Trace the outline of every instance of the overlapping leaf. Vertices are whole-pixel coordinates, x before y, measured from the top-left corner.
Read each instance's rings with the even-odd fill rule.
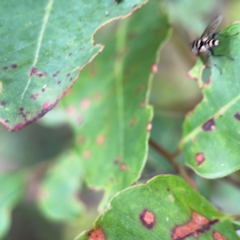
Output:
[[[24,174],[20,173],[5,174],[1,173],[0,176],[0,240],[4,236],[10,227],[11,221],[11,213],[12,209],[17,203],[23,195],[24,190],[25,186],[25,178]]]
[[[168,24],[166,15],[159,13],[159,2],[152,1],[136,12],[131,18],[122,21],[118,30],[106,45],[104,52],[95,59],[93,63],[85,68],[75,86],[64,100],[64,103],[67,107],[67,112],[75,129],[76,137],[76,142],[84,166],[86,179],[89,184],[98,188],[100,187],[105,189],[107,194],[104,196],[108,199],[111,195],[133,183],[140,175],[145,163],[147,150],[147,141],[151,124],[152,112],[150,107],[146,105],[146,96],[148,88],[150,72],[156,58],[156,52],[167,36],[168,30]],[[151,18],[147,17],[150,13]]]
[[[118,239],[126,240],[129,239],[133,240],[142,239],[156,240],[160,239],[164,240],[195,239],[203,240],[210,239],[228,239],[235,240],[239,239],[236,234],[233,226],[231,222],[231,218],[221,213],[202,197],[180,178],[173,176],[160,176],[154,178],[147,183],[143,185],[136,186],[126,189],[120,193],[111,201],[109,209],[98,218],[94,224],[93,228],[79,236],[76,240],[105,239],[109,239],[113,240]]]
[[[18,130],[30,123],[38,119],[54,107],[67,90],[73,83],[82,67],[92,59],[102,48],[100,45],[93,45],[92,36],[97,28],[106,21],[129,14],[143,4],[145,0],[122,1],[118,4],[111,0],[87,1],[80,0],[58,1],[30,1],[2,0],[0,4],[0,16],[1,20],[0,27],[0,120],[9,130]]]
[[[240,63],[240,34],[230,37],[225,37],[217,36],[221,41],[220,46],[214,49],[215,54],[222,54],[226,57],[214,57],[213,60],[215,65],[212,70],[212,77],[205,83],[201,80],[202,70],[202,65],[199,61],[190,74],[197,80],[199,85],[203,91],[203,100],[186,118],[183,128],[183,138],[181,143],[186,156],[186,164],[193,168],[196,172],[205,177],[211,178],[222,177],[240,169],[240,106],[240,79],[239,75]],[[240,31],[240,23],[235,23],[220,33],[228,36],[232,35]],[[234,58],[234,61],[229,58]]]

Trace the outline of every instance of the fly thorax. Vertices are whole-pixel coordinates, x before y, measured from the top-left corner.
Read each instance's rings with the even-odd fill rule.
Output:
[[[199,49],[199,53],[207,52],[208,50],[208,48],[204,45],[202,45]]]

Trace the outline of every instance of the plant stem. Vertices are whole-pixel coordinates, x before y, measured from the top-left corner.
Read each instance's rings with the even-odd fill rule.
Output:
[[[173,154],[169,153],[155,142],[151,139],[149,139],[149,145],[155,149],[158,152],[166,158],[180,175],[195,189],[197,189],[197,188],[194,182],[190,176],[188,175],[187,171],[174,161],[175,158],[180,152],[178,148],[175,152],[171,153]]]

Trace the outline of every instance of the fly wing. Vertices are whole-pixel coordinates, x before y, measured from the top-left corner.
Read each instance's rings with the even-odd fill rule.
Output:
[[[217,15],[210,23],[207,27],[203,33],[201,37],[202,39],[211,37],[215,32],[216,34],[216,30],[222,20],[222,15]]]

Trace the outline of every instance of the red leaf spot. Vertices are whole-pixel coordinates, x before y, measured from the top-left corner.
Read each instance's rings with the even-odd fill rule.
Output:
[[[5,66],[1,68],[4,70],[7,70],[8,68],[9,67]]]
[[[14,69],[17,68],[17,64],[13,64],[10,66]]]
[[[220,233],[215,231],[214,231],[213,235],[213,239],[216,240],[229,240]]]
[[[46,76],[46,73],[41,72],[37,72],[34,74],[38,77],[41,77]]]
[[[205,131],[211,131],[215,130],[216,126],[215,125],[215,120],[212,118],[210,119],[202,125],[202,129]]]
[[[123,162],[120,166],[121,171],[125,171],[127,169],[127,165],[124,163]]]
[[[90,150],[86,150],[83,152],[83,156],[85,159],[89,159],[91,156],[91,151]]]
[[[200,152],[196,154],[195,157],[195,161],[197,162],[197,166],[201,165],[205,160],[205,157],[203,153],[201,152]]]
[[[190,222],[181,226],[175,227],[172,234],[172,239],[174,240],[185,239],[192,236],[193,237],[197,238],[201,232],[202,233],[203,233],[209,230],[211,226],[212,225],[219,221],[217,220],[215,220],[211,221],[203,216],[197,213],[198,212],[193,212],[192,214],[192,218]]]
[[[240,113],[239,112],[235,114],[234,116],[239,122],[240,120]]]
[[[103,240],[107,239],[105,237],[105,235],[102,229],[98,228],[96,230],[92,230],[88,235],[88,236],[87,240]]]
[[[152,128],[152,123],[150,121],[147,125],[147,131],[150,132]]]
[[[105,140],[105,136],[101,135],[97,137],[96,142],[98,145],[102,145],[103,144]]]
[[[136,118],[132,118],[131,121],[130,125],[131,123],[131,126],[134,126],[136,123]]]
[[[158,72],[158,66],[155,62],[153,65],[152,63],[151,70],[154,75],[155,74]]]
[[[86,98],[82,100],[80,105],[82,110],[87,110],[89,107],[91,103],[90,99]]]
[[[146,209],[144,209],[140,215],[139,218],[142,223],[146,228],[151,229],[153,228],[156,223],[156,221],[155,217],[153,213]]]

